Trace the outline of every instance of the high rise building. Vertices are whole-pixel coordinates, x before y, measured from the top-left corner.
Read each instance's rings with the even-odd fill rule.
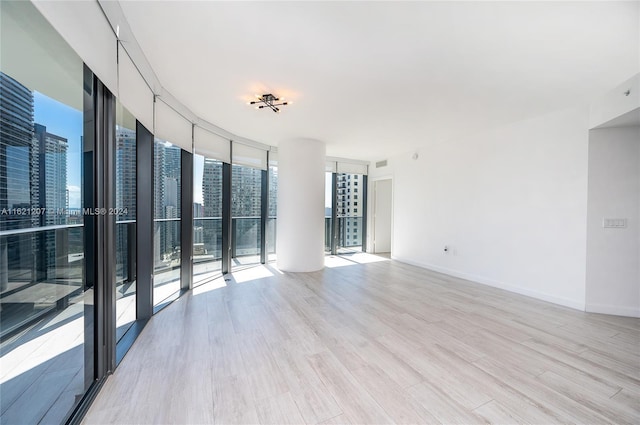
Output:
[[[34,97],[32,92],[26,87],[4,73],[0,72],[0,210],[35,207],[39,206],[38,167],[38,145],[34,137]],[[32,227],[39,225],[39,215],[11,214],[7,213],[0,215],[0,230],[6,230]]]
[[[362,246],[362,217],[363,211],[362,198],[363,176],[359,174],[338,173],[337,176],[338,197],[337,204],[337,214],[339,218],[339,243],[341,247]]]
[[[204,208],[203,204],[195,202],[194,201],[193,210],[193,215],[194,219],[205,217],[204,212]]]
[[[68,211],[67,180],[67,158],[68,142],[66,138],[47,132],[45,126],[34,123],[34,137],[38,142],[39,164],[39,207],[44,209],[46,213],[40,215],[40,225],[45,226],[67,224]],[[69,231],[47,231],[38,234],[39,248],[37,252],[39,260],[38,273],[38,279],[47,279],[51,280],[64,276],[68,263]],[[62,254],[57,256],[57,252]]]
[[[41,225],[58,225],[67,223],[68,198],[67,195],[67,158],[68,142],[66,138],[47,132],[45,126],[35,123],[34,128],[35,137],[38,142],[39,150],[39,206],[46,209],[47,213],[41,215]]]
[[[232,237],[234,244],[232,250],[236,256],[249,255],[254,255],[259,252],[261,232],[260,231],[262,170],[246,166],[232,165],[232,185],[231,208],[233,220]]]
[[[172,219],[180,217],[181,183],[181,148],[160,140],[156,140],[154,147],[154,219]],[[170,266],[173,260],[179,258],[179,248],[180,243],[179,236],[179,221],[158,221],[155,227],[156,234],[154,252],[154,259],[157,266],[161,265]]]
[[[116,181],[115,202],[117,211],[115,232],[116,254],[116,277],[119,282],[123,281],[130,282],[135,280],[135,268],[131,262],[135,263],[135,250],[131,244],[131,240],[135,241],[135,223],[128,222],[136,219],[136,186],[137,182],[136,157],[136,132],[120,125],[116,125]]]
[[[222,213],[222,174],[223,162],[205,157],[203,167],[202,189],[203,205],[203,216],[210,219],[201,221],[202,225],[202,242],[204,245],[204,252],[208,255],[213,255],[213,258],[221,258],[222,254],[222,225],[221,221]]]
[[[4,73],[0,72],[0,212],[0,230],[9,230],[34,227],[39,225],[39,214],[22,214],[23,210],[29,210],[38,206],[39,196],[38,177],[38,144],[34,137],[33,121],[34,117],[34,95],[28,88]],[[35,270],[35,263],[33,255],[37,247],[37,239],[27,236],[16,235],[2,238],[0,242],[0,292],[9,289],[9,280],[23,279]],[[16,208],[21,214],[17,214]]]
[[[205,217],[222,217],[222,171],[223,163],[217,160],[205,158],[203,168],[202,195],[203,199],[204,213]]]
[[[232,215],[235,217],[260,217],[261,211],[261,188],[262,170],[244,166],[232,165]]]
[[[127,212],[118,216],[115,220],[131,220],[136,218],[136,135],[135,131],[117,125],[116,130],[116,208],[119,210],[126,209]]]
[[[268,213],[268,217],[277,217],[277,203],[278,181],[278,167],[270,167],[269,172],[269,186]]]
[[[165,216],[165,207],[169,206],[173,207],[177,212],[177,217],[180,217],[181,181],[180,177],[181,173],[180,159],[181,153],[181,148],[162,141],[157,140],[154,146],[154,184],[155,192],[154,207],[155,218],[171,218]]]

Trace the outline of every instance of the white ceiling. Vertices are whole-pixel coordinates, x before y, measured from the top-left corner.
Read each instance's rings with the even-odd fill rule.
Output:
[[[120,1],[122,9],[140,45],[163,86],[195,114],[235,134],[272,145],[289,138],[314,138],[327,142],[327,155],[375,160],[459,135],[587,102],[640,71],[639,42],[640,2],[250,2]],[[255,95],[269,92],[295,101],[278,115],[266,110],[256,110],[245,104]]]

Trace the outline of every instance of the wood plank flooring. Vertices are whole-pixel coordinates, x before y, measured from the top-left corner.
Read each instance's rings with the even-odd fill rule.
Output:
[[[85,424],[162,423],[251,424],[381,424],[393,423],[458,424],[549,424],[554,423],[607,424],[640,424],[640,319],[585,313],[370,255],[358,254],[352,256],[327,258],[328,267],[316,273],[282,273],[270,266],[242,270],[225,282],[222,278],[194,289],[152,319],[114,374],[109,378],[84,420]]]

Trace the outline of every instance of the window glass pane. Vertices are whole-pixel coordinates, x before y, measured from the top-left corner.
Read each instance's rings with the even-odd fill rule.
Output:
[[[235,266],[240,266],[260,263],[260,233],[261,199],[262,170],[239,165],[232,165],[232,172],[232,261]]]
[[[332,172],[326,172],[325,175],[325,249],[326,253],[331,251],[331,242],[332,210]]]
[[[136,319],[136,176],[136,121],[132,114],[118,102],[116,108],[116,186],[115,190],[116,204],[116,234],[115,238],[116,250],[116,342],[120,339]]]
[[[84,237],[82,203],[83,114],[82,110],[83,70],[81,61],[29,2],[0,2],[0,345],[0,362],[2,369],[0,380],[0,423],[64,423],[93,381],[93,292],[84,278]]]
[[[180,263],[181,259],[180,226],[181,174],[181,148],[161,139],[156,138],[154,144],[154,292],[153,297],[155,306],[157,306],[180,290]]]
[[[194,284],[200,284],[220,274],[222,255],[222,183],[223,163],[218,160],[204,157],[200,155],[194,155],[194,192],[193,197],[194,201],[193,226],[193,264]]]
[[[276,235],[277,201],[278,179],[278,167],[274,165],[270,165],[268,174],[269,180],[269,209],[268,213],[266,234],[267,236],[267,247],[268,261],[276,261]]]
[[[363,237],[361,229],[363,218],[357,207],[358,203],[357,198],[358,186],[362,186],[363,174],[357,174],[337,173],[338,198],[337,207],[338,231],[338,246],[339,252],[346,252],[359,251],[362,249]]]

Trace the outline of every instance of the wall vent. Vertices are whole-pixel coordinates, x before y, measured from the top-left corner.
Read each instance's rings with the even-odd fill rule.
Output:
[[[379,168],[387,166],[387,160],[384,160],[376,162],[376,168]]]

